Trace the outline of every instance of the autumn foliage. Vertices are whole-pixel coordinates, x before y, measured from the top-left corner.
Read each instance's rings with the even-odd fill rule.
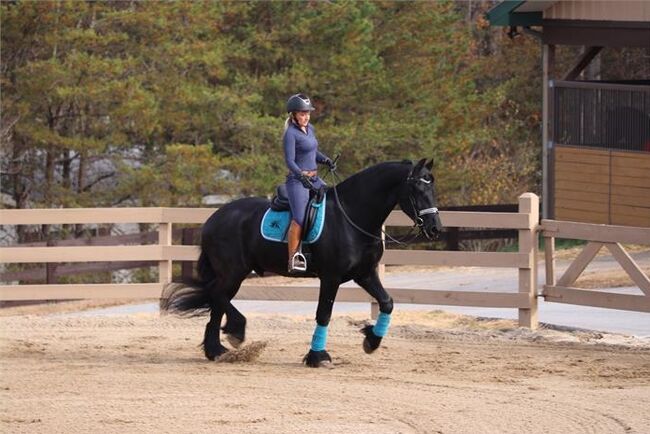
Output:
[[[1,91],[2,190],[4,207],[199,206],[208,194],[269,195],[286,174],[281,152],[281,138],[286,97],[300,91],[311,95],[317,110],[312,118],[322,149],[330,155],[341,154],[340,171],[344,176],[376,162],[394,159],[433,157],[441,202],[448,205],[511,202],[523,191],[536,191],[539,180],[539,156],[541,96],[538,43],[531,38],[507,39],[502,29],[490,28],[481,15],[493,2],[136,2],[41,2],[2,2]]]

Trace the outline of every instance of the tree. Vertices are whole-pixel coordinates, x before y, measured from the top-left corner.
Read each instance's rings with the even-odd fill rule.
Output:
[[[508,39],[501,29],[490,28],[481,15],[494,2],[381,2],[359,1],[321,2],[15,2],[1,3],[2,39],[0,140],[3,149],[1,191],[11,196],[17,208],[140,205],[198,206],[205,194],[270,195],[286,174],[281,149],[285,100],[297,91],[310,94],[317,109],[312,119],[323,151],[331,155],[341,153],[340,171],[347,175],[376,162],[392,159],[434,157],[442,204],[510,202],[521,192],[537,188],[540,173],[539,132],[541,101],[538,44],[529,37]]]

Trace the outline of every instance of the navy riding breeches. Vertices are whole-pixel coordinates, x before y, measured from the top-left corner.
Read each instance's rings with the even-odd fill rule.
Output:
[[[301,226],[303,227],[306,208],[309,198],[309,190],[303,186],[301,182],[292,174],[287,176],[286,186],[291,209],[292,219],[296,221]],[[320,188],[322,186],[327,185],[317,176],[310,178],[310,180],[316,189]]]

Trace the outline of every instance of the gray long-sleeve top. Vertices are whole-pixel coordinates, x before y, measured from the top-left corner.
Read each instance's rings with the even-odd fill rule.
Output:
[[[294,122],[289,122],[289,125],[283,136],[283,142],[285,161],[290,171],[294,176],[299,177],[303,171],[312,171],[317,169],[317,163],[323,163],[329,158],[318,150],[318,142],[315,136],[314,129],[310,123],[306,126],[307,133],[305,134]]]

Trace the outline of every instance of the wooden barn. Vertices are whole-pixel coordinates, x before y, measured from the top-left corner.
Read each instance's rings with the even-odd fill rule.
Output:
[[[543,97],[542,151],[543,167],[542,213],[545,218],[583,222],[650,227],[650,80],[601,81],[583,73],[603,50],[625,47],[643,47],[650,63],[650,1],[505,1],[498,4],[487,13],[492,26],[509,26],[511,34],[523,34],[540,39],[542,53]],[[556,46],[582,46],[571,68],[561,72],[555,62]]]

